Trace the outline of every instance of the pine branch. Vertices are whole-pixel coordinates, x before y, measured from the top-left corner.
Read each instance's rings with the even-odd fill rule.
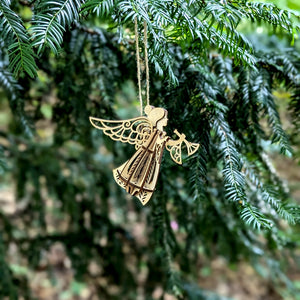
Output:
[[[86,12],[91,11],[97,14],[97,16],[106,16],[112,13],[113,9],[115,8],[118,3],[118,1],[110,0],[91,0],[84,3],[82,4],[81,9],[81,13],[85,13]]]
[[[219,140],[219,149],[224,163],[224,167],[222,171],[224,180],[224,185],[226,192],[226,196],[229,200],[243,204],[246,202],[246,196],[244,188],[245,186],[245,181],[243,173],[241,171],[242,165],[240,159],[240,155],[237,151],[235,139],[225,119],[223,113],[227,110],[224,106],[223,108],[220,103],[210,101],[210,103],[214,105],[216,110],[216,114],[213,123],[213,127]]]
[[[264,203],[268,203],[278,214],[282,218],[287,221],[291,224],[296,224],[297,220],[294,215],[293,212],[300,208],[298,206],[288,203],[286,195],[282,194],[276,183],[270,184],[264,184],[264,178],[260,175],[261,171],[259,168],[255,167],[254,163],[251,164],[244,156],[243,161],[244,165],[243,168],[246,176],[249,181],[246,185],[254,185],[253,191],[254,191],[258,198],[260,198]],[[260,205],[260,209],[264,209],[264,205]],[[277,215],[271,214],[277,219],[278,219]],[[279,199],[284,199],[283,201]],[[269,170],[266,171],[269,172]]]
[[[300,129],[300,85],[297,85],[291,97],[291,101],[289,105],[289,109],[291,112],[293,119],[293,123],[295,127],[296,131],[295,129],[296,136]]]
[[[258,194],[261,195],[263,201],[266,203],[270,204],[271,207],[275,209],[275,210],[282,219],[286,220],[289,224],[294,225],[297,221],[295,217],[292,212],[292,210],[297,209],[299,209],[299,207],[290,204],[289,205],[287,201],[282,202],[276,197],[280,197],[280,193],[276,191],[273,187],[269,186],[265,186],[261,184],[258,190]]]
[[[187,41],[196,45],[192,48],[196,51],[202,50],[201,56],[205,56],[208,48],[211,44],[225,54],[235,55],[237,61],[241,60],[247,64],[255,64],[255,59],[248,51],[250,45],[243,36],[236,31],[230,32],[230,36],[222,33],[211,26],[205,21],[201,21],[197,15],[195,15],[193,10],[188,7],[184,1],[180,1],[178,5],[170,1],[161,2],[157,1],[150,2],[146,1],[119,1],[112,3],[109,1],[88,1],[82,6],[83,12],[90,11],[96,11],[98,15],[105,16],[109,13],[114,12],[114,21],[122,24],[137,17],[141,24],[143,20],[147,22],[149,34],[149,54],[150,60],[155,67],[158,74],[162,75],[164,72],[168,72],[169,77],[174,84],[178,81],[174,75],[172,59],[170,51],[170,43],[176,42],[183,45]],[[182,38],[183,34],[185,37],[184,41]],[[118,19],[115,18],[118,14]]]
[[[293,32],[296,27],[292,21],[292,17],[297,18],[297,16],[291,12],[286,10],[283,10],[277,7],[276,4],[271,3],[251,2],[243,0],[244,1],[238,1],[236,5],[240,8],[241,12],[248,18],[252,21],[263,21],[268,24],[272,25],[274,28],[279,27],[288,33],[293,34]]]
[[[11,109],[20,123],[22,129],[26,134],[29,138],[33,136],[32,130],[25,113],[24,108],[24,101],[21,97],[22,88],[14,77],[12,73],[7,69],[7,63],[0,60],[0,87],[2,86],[8,97]],[[1,47],[1,42],[0,45]]]
[[[233,56],[237,63],[241,62],[247,65],[254,67],[256,63],[256,59],[251,53],[252,49],[248,49],[247,45],[251,45],[246,41],[244,36],[236,31],[231,32],[231,36],[227,36],[229,35],[224,33],[219,31],[213,27],[206,25],[206,28],[208,32],[209,40],[211,45],[217,49],[221,53],[226,56]]]
[[[166,288],[174,294],[179,299],[183,299],[183,293],[182,284],[179,276],[173,266],[173,259],[170,242],[169,233],[167,229],[170,225],[167,224],[167,220],[166,215],[167,214],[166,205],[165,201],[155,197],[153,205],[152,212],[153,232],[155,235],[156,242],[161,250],[159,254],[163,263],[163,267],[167,276],[166,281]],[[164,188],[162,188],[161,195],[162,199],[166,199],[164,193]]]
[[[292,49],[288,48],[284,49],[284,53],[275,53],[274,51],[270,52],[258,52],[257,55],[259,57],[258,62],[261,66],[269,71],[272,71],[274,77],[281,81],[285,81],[287,88],[300,84],[300,67],[299,63],[300,59],[300,55]]]
[[[280,151],[284,154],[289,155],[293,152],[288,139],[287,135],[283,129],[281,125],[279,114],[277,110],[274,102],[274,98],[271,91],[272,83],[270,75],[264,70],[260,70],[260,72],[252,72],[252,89],[253,97],[261,107],[261,108],[268,118],[268,122],[272,130],[272,143],[278,143],[281,147]]]
[[[32,36],[33,41],[32,46],[38,47],[38,54],[42,53],[47,46],[57,55],[63,41],[63,34],[73,23],[79,19],[79,14],[80,8],[82,4],[86,0],[57,0],[49,2],[43,0],[37,5],[36,9],[38,12],[33,21],[33,25],[30,29]]]
[[[204,16],[203,20],[208,22],[207,34],[216,46],[225,55],[233,55],[237,62],[242,61],[247,64],[251,65],[255,65],[255,59],[253,55],[253,48],[249,41],[245,37],[245,36],[239,33],[236,29],[241,21],[245,16],[241,11],[239,7],[236,7],[230,3],[217,1],[209,1],[206,5],[203,11]]]
[[[178,82],[173,70],[173,64],[174,64],[172,55],[171,55],[167,37],[165,33],[165,26],[161,26],[166,22],[159,23],[155,23],[148,14],[147,8],[148,4],[143,1],[120,1],[119,6],[120,13],[123,17],[124,21],[131,19],[133,23],[134,18],[138,18],[139,24],[139,28],[142,28],[142,22],[146,21],[149,35],[148,42],[149,45],[148,50],[149,59],[151,63],[155,66],[156,71],[161,77],[165,71],[168,75],[170,79],[173,84],[177,84]],[[172,20],[170,16],[168,20]],[[162,18],[157,18],[160,20]]]
[[[35,61],[35,55],[32,49],[29,41],[29,37],[25,28],[23,22],[19,16],[15,12],[10,9],[8,0],[5,2],[0,2],[0,40],[3,40],[8,47],[8,51],[10,62],[10,67],[17,78],[22,72],[26,72],[32,78],[36,76],[36,72],[37,68]]]
[[[253,48],[250,42],[246,39],[244,35],[238,32],[237,27],[243,19],[249,18],[255,22],[259,22],[263,20],[267,21],[273,25],[279,26],[291,34],[295,28],[293,22],[288,19],[289,12],[279,9],[274,5],[259,4],[242,1],[242,9],[235,1],[211,1],[203,2],[199,4],[198,1],[190,1],[188,6],[185,0],[171,1],[123,0],[114,1],[108,0],[104,1],[88,0],[82,6],[82,13],[91,12],[96,12],[98,16],[103,17],[111,16],[114,23],[118,23],[121,26],[129,21],[133,24],[133,20],[137,17],[140,23],[146,20],[148,26],[149,34],[149,53],[151,62],[155,66],[157,73],[161,75],[166,72],[173,83],[178,83],[173,71],[172,57],[170,51],[170,44],[175,42],[183,47],[189,44],[192,49],[191,53],[195,53],[198,58],[207,56],[207,49],[215,48],[223,54],[233,56],[236,63],[242,62],[246,65],[254,67],[256,63],[256,59],[253,53]]]
[[[236,84],[234,79],[232,75],[233,75],[232,68],[233,63],[231,59],[227,58],[223,58],[222,56],[218,56],[213,58],[212,69],[213,67],[214,71],[217,75],[217,80],[220,87],[225,91],[231,91],[236,89]]]
[[[209,19],[211,25],[215,23],[216,23],[217,27],[217,29],[219,29],[218,27],[225,27],[226,31],[227,29],[231,31],[235,29],[236,29],[241,20],[244,16],[244,14],[240,12],[240,9],[239,9],[230,3],[227,3],[227,1],[222,2],[216,1],[208,1],[204,9],[205,17],[205,19]]]
[[[236,143],[238,142],[234,137],[224,119],[223,112],[227,111],[218,104],[217,114],[214,119],[213,127],[220,141],[219,147],[224,163],[224,167],[222,171],[224,180],[224,185],[226,193],[225,195],[227,199],[239,203],[242,208],[241,211],[241,219],[245,221],[245,223],[256,229],[266,228],[270,229],[272,226],[271,220],[267,219],[260,211],[258,208],[251,205],[247,198],[245,190],[246,186],[245,177],[241,170],[242,166],[242,163],[240,159],[240,155],[237,151]]]
[[[260,210],[248,204],[246,204],[241,211],[241,217],[245,222],[245,223],[258,230],[266,228],[266,229],[270,229],[272,226],[272,225],[271,221],[264,216],[260,211]]]
[[[12,101],[16,100],[16,99],[19,95],[19,93],[21,89],[21,87],[13,76],[13,74],[8,70],[7,69],[4,63],[5,62],[0,61],[0,84],[7,93]]]
[[[194,172],[190,172],[191,176],[189,181],[191,185],[191,188],[193,192],[193,196],[195,201],[201,201],[201,199],[205,199],[206,184],[207,172],[207,152],[206,148],[209,146],[203,141],[201,143],[201,147],[200,152],[197,157],[196,163],[194,163],[194,159],[191,168]]]

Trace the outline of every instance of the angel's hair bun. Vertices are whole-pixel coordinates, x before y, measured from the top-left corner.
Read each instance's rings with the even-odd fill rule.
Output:
[[[147,116],[148,114],[149,116],[150,112],[154,109],[154,106],[148,105],[147,105],[144,110]]]

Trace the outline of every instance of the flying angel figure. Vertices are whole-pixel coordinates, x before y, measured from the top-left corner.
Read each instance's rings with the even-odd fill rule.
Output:
[[[181,134],[176,130],[173,132],[180,138],[177,140],[172,140],[163,129],[167,124],[168,121],[167,116],[168,112],[164,109],[148,105],[145,108],[146,117],[143,116],[126,120],[107,120],[90,117],[91,124],[96,128],[101,130],[112,139],[118,141],[135,145],[136,152],[132,157],[119,167],[113,170],[114,180],[130,194],[137,197],[144,206],[149,201],[155,189],[160,168],[163,152],[165,148],[169,151],[172,159],[178,164],[182,164],[181,152],[182,142],[187,146],[188,156],[193,154],[199,149],[199,144],[187,142],[185,134]]]

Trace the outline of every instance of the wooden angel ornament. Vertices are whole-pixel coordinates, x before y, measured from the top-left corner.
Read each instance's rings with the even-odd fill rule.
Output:
[[[93,117],[90,117],[90,122],[96,128],[101,130],[112,139],[118,141],[135,145],[136,152],[132,157],[119,167],[113,170],[114,180],[130,194],[137,197],[144,206],[149,201],[155,189],[159,173],[163,152],[165,148],[169,151],[172,159],[178,164],[182,164],[181,152],[182,142],[186,145],[189,156],[195,153],[199,148],[199,144],[187,142],[185,134],[181,134],[176,130],[173,132],[180,138],[176,140],[172,140],[163,129],[167,124],[168,121],[167,116],[168,112],[164,109],[147,105],[145,109],[146,116],[125,120],[106,120]]]

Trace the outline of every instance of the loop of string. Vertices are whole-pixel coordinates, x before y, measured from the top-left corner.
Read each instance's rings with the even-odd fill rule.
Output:
[[[142,97],[141,78],[141,67],[140,60],[139,47],[138,26],[137,17],[135,17],[135,36],[136,50],[137,70],[138,87],[139,91],[139,98],[141,115],[143,115],[143,101]],[[145,20],[144,23],[144,38],[143,43],[144,41],[145,61],[146,81],[146,97],[147,105],[151,104],[150,103],[149,90],[150,90],[149,85],[150,87],[149,72],[148,56],[147,45],[147,24]]]

